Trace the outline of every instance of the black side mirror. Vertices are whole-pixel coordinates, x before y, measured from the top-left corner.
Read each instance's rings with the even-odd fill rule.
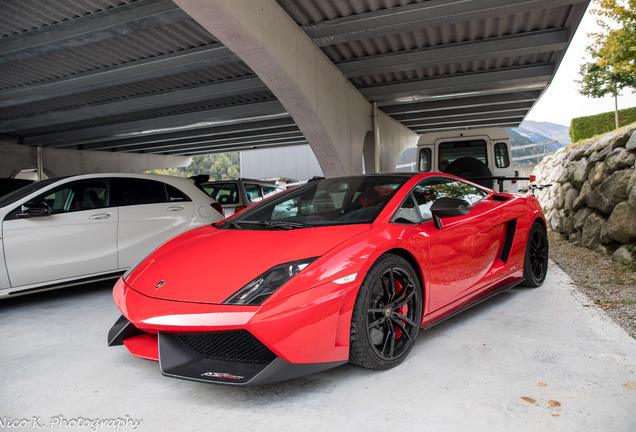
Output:
[[[50,210],[49,206],[45,203],[27,202],[21,206],[21,211],[16,215],[20,218],[26,218],[39,217],[50,216]]]
[[[443,229],[441,218],[448,217],[459,216],[468,214],[471,208],[470,204],[464,200],[455,198],[443,197],[436,200],[432,205],[430,209],[434,222],[436,228]]]

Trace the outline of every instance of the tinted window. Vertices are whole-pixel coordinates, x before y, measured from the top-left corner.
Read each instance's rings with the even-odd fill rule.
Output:
[[[152,180],[133,178],[112,178],[112,200],[114,206],[121,206],[147,204],[159,203],[163,203],[168,201],[166,190],[164,183]]]
[[[28,201],[40,204],[45,204],[49,207],[51,214],[56,214],[68,212],[95,209],[107,207],[110,205],[109,179],[95,179],[93,180],[81,180],[67,183],[54,188]],[[7,219],[13,219],[21,208],[16,208]]]
[[[507,144],[502,142],[495,144],[494,148],[495,158],[495,163],[498,168],[507,168],[510,164]]]
[[[58,178],[48,179],[36,182],[31,184],[12,192],[5,195],[0,200],[0,207],[4,207],[9,205],[37,191],[53,183],[62,179],[62,177]]]
[[[480,161],[487,165],[486,150],[486,142],[483,140],[466,140],[464,141],[442,142],[439,147],[439,159],[440,171],[445,171],[450,164],[456,160],[463,158],[472,158]]]
[[[171,202],[176,202],[191,201],[191,199],[184,193],[178,189],[170,185],[166,184],[165,185],[168,196],[168,200]]]

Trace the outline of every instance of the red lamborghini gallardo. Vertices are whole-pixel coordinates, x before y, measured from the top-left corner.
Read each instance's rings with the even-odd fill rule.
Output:
[[[411,350],[420,331],[488,297],[519,284],[536,287],[542,284],[546,276],[548,255],[545,221],[537,200],[531,196],[495,192],[459,178],[437,173],[397,173],[320,179],[282,193],[249,208],[226,221],[188,231],[165,243],[119,280],[114,289],[114,301],[123,314],[108,333],[109,346],[124,344],[133,355],[158,361],[163,375],[199,381],[243,385],[270,383],[327,369],[348,362],[372,369],[390,369],[403,361]]]

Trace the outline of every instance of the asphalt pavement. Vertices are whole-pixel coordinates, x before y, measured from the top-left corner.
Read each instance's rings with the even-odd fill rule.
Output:
[[[348,365],[306,377],[263,387],[244,388],[197,383],[161,376],[157,363],[132,357],[123,346],[107,347],[106,334],[119,315],[111,296],[111,283],[101,283],[0,301],[0,430],[117,431],[368,431],[569,431],[636,432],[636,342],[576,290],[568,276],[552,263],[545,285],[537,289],[513,289],[421,333],[415,347],[403,365],[382,373]]]

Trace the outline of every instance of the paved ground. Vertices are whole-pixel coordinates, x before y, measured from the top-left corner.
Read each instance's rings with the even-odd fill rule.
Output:
[[[162,377],[156,363],[131,357],[124,347],[106,347],[106,332],[119,315],[110,296],[110,284],[94,285],[0,302],[0,430],[151,431],[391,431],[636,431],[636,341],[573,290],[569,277],[553,264],[545,285],[538,289],[514,289],[420,334],[417,344],[405,364],[386,372],[373,372],[348,365],[315,375],[275,385],[256,388],[238,388],[197,383]]]

